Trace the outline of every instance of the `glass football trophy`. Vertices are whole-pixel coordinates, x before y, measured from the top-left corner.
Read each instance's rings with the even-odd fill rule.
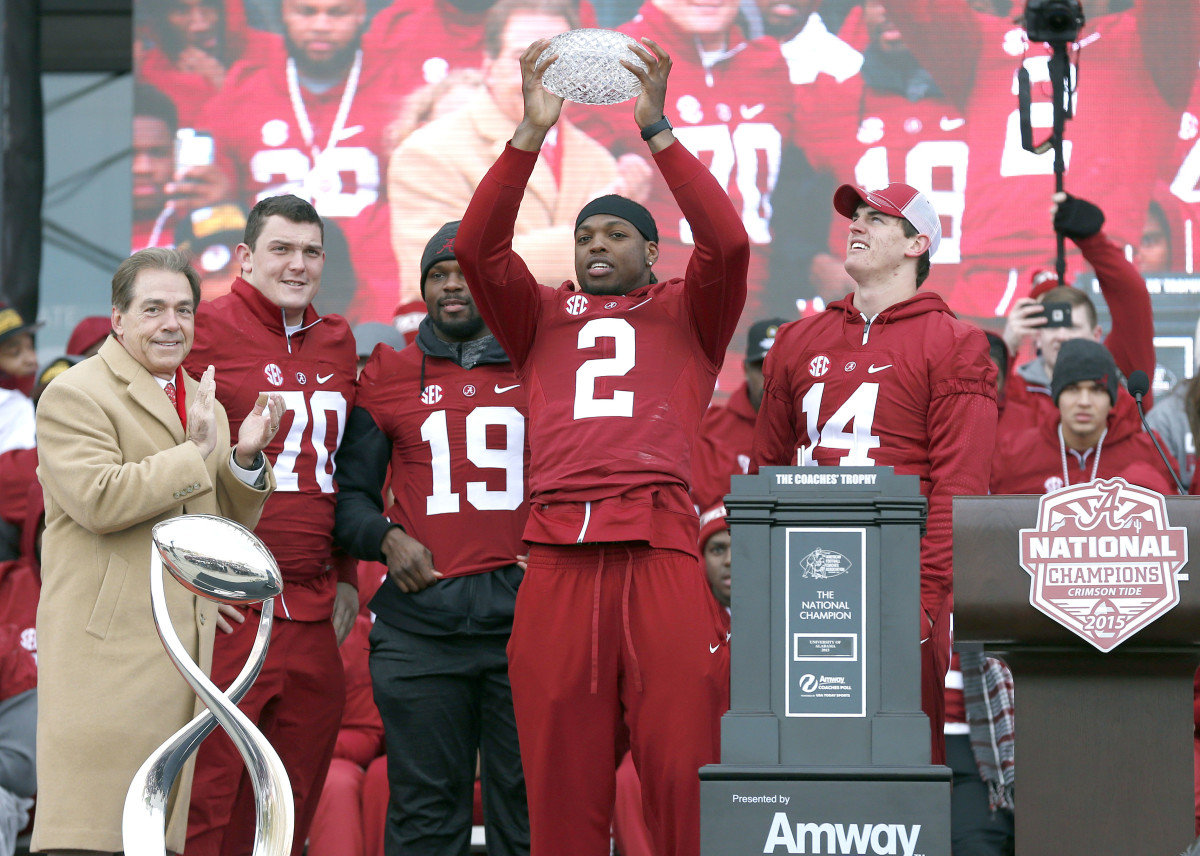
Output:
[[[290,853],[294,828],[294,802],[289,780],[280,758],[265,737],[236,706],[256,679],[267,655],[273,612],[273,598],[282,591],[282,578],[276,562],[262,542],[247,529],[225,518],[198,514],[173,517],[154,526],[150,577],[153,614],[158,633],[174,664],[208,708],[164,742],[143,764],[131,782],[124,805],[122,825],[124,851],[129,856],[165,856],[166,801],[177,774],[205,737],[220,723],[239,750],[247,766],[254,787],[257,819],[253,856],[286,856]],[[189,657],[170,620],[163,582],[163,564],[180,584],[202,598],[230,605],[264,604],[250,656],[230,688],[223,694]]]
[[[645,68],[645,63],[627,47],[635,42],[630,37],[613,30],[584,28],[568,31],[555,36],[538,61],[556,53],[560,56],[544,73],[543,84],[547,90],[567,100],[590,105],[606,105],[620,103],[636,96],[640,91],[640,83],[632,73],[620,65],[621,58]]]

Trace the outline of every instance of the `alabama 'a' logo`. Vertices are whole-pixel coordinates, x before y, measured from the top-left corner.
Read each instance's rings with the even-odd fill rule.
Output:
[[[575,316],[580,315],[587,310],[589,301],[585,295],[579,294],[575,294],[566,299],[565,305],[566,311],[571,315]]]
[[[1116,478],[1062,488],[1041,498],[1036,527],[1020,530],[1020,564],[1031,576],[1030,604],[1104,653],[1110,651],[1177,605],[1180,600],[1177,573],[1189,559],[1185,527],[1170,527],[1163,495]]]

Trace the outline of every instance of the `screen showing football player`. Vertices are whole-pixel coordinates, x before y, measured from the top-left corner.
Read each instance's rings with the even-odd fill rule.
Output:
[[[136,4],[138,30],[134,31],[142,40],[135,51],[136,78],[159,89],[174,99],[181,127],[192,127],[208,101],[223,86],[229,66],[242,55],[254,55],[270,39],[266,34],[248,29],[245,24],[242,0],[159,0]]]
[[[1127,375],[1138,369],[1151,373],[1155,364],[1153,307],[1143,279],[1120,245],[1107,237],[1103,229],[1106,215],[1090,201],[1056,193],[1050,210],[1054,227],[1081,250],[1084,260],[1091,265],[1112,318],[1111,329],[1106,338],[1099,326],[1095,307],[1084,290],[1057,284],[1056,276],[1035,288],[1032,297],[1018,299],[1009,313],[1003,335],[1011,356],[1016,356],[1026,338],[1031,338],[1039,356],[1014,368],[1006,386],[1006,398],[999,430],[1000,435],[1025,429],[1053,417],[1055,411],[1048,393],[1059,350],[1069,339],[1088,338],[1103,342],[1113,355],[1119,369]]]
[[[577,216],[574,237],[575,280],[553,289],[540,286],[511,244],[517,211],[546,136],[559,119],[563,101],[540,84],[551,59],[537,61],[549,41],[535,41],[521,56],[525,115],[500,156],[476,189],[458,232],[455,249],[482,316],[512,359],[518,379],[530,389],[530,519],[524,534],[531,548],[510,644],[510,671],[529,800],[532,854],[609,853],[616,743],[627,726],[646,797],[655,845],[660,854],[699,854],[699,767],[718,756],[718,718],[728,701],[728,652],[711,593],[698,563],[696,515],[688,494],[691,444],[743,306],[750,245],[742,220],[714,176],[676,139],[663,119],[671,61],[664,49],[648,39],[632,48],[648,68],[624,63],[642,85],[632,115],[680,209],[691,221],[696,245],[683,278],[658,278],[658,225],[646,208],[617,195],[590,201]]]
[[[398,351],[387,345],[377,345],[360,378],[357,399],[337,461],[338,503],[335,538],[351,555],[387,564],[389,576],[369,604],[377,618],[372,631],[370,662],[375,698],[384,723],[390,791],[385,843],[387,853],[435,856],[470,850],[476,758],[481,762],[488,853],[515,855],[529,853],[528,815],[506,653],[522,571],[514,558],[527,552],[521,536],[528,516],[527,395],[507,356],[480,316],[454,253],[458,221],[444,224],[427,242],[417,271],[428,314],[419,327],[415,346]],[[383,498],[389,466],[395,503],[384,516]]]
[[[810,111],[805,122],[803,148],[813,169],[834,176],[852,176],[860,186],[877,189],[897,180],[918,188],[934,204],[942,220],[942,237],[927,289],[935,290],[950,303],[958,272],[960,232],[968,162],[965,123],[957,107],[945,97],[928,72],[918,63],[888,14],[887,3],[871,0],[863,5],[859,26],[869,39],[861,60],[861,70],[841,81],[825,75],[808,88],[801,105]],[[823,223],[828,227],[808,266],[811,295],[827,303],[851,292],[854,284],[843,268],[844,227],[839,218],[814,217],[811,212],[792,211],[792,222],[779,228],[801,230],[804,245],[813,241],[806,231]],[[783,266],[775,280],[790,276],[787,264],[796,247],[781,249]],[[793,199],[789,206],[803,204]]]
[[[227,410],[238,414],[261,389],[280,393],[286,408],[280,430],[269,449],[278,486],[255,531],[278,560],[286,590],[277,600],[269,651],[261,673],[239,706],[277,749],[288,773],[297,809],[293,855],[299,856],[333,750],[342,713],[344,683],[338,645],[351,628],[358,607],[356,562],[334,552],[332,540],[335,507],[334,460],[354,398],[356,354],[350,327],[340,315],[319,315],[312,303],[320,290],[325,262],[322,221],[310,203],[294,196],[267,197],[250,210],[242,241],[234,250],[242,269],[229,294],[200,304],[196,325],[196,344],[186,366],[191,373],[211,362],[225,379],[217,393]],[[223,731],[208,738],[198,751],[187,847],[190,854],[250,851],[255,828],[253,787],[240,754]],[[212,678],[219,686],[229,686],[247,659],[258,621],[251,613],[214,647]]]
[[[395,264],[389,241],[388,209],[383,196],[383,135],[395,112],[396,98],[388,56],[362,47],[367,13],[365,0],[281,0],[283,35],[262,51],[235,64],[222,91],[210,101],[197,127],[214,135],[216,167],[230,192],[249,208],[262,198],[291,193],[309,201],[346,234],[359,287],[346,313],[351,320],[381,320],[389,317],[396,303],[397,283]],[[192,205],[215,204],[225,199],[220,195],[215,198],[190,200]]]
[[[1008,315],[1022,285],[1052,250],[1034,217],[1015,214],[1039,210],[1046,193],[1054,187],[1054,152],[1030,153],[1021,144],[1016,74],[1023,67],[1029,71],[1032,101],[1030,117],[1035,144],[1050,137],[1054,112],[1050,69],[1051,44],[1029,41],[1024,25],[942,0],[887,0],[887,9],[910,50],[965,119],[964,138],[969,147],[962,225],[962,272],[950,302],[957,313],[985,319]],[[1177,141],[1180,115],[1196,78],[1200,51],[1200,7],[1193,3],[1177,4],[1138,0],[1119,12],[1111,0],[1089,0],[1081,5],[1087,20],[1069,45],[1072,117],[1064,130],[1065,187],[1081,196],[1105,199],[1110,235],[1121,245],[1137,246],[1154,186]]]
[[[1069,485],[1117,477],[1170,496],[1177,492],[1171,475],[1156,450],[1152,439],[1143,430],[1133,397],[1120,384],[1115,360],[1103,345],[1089,338],[1074,338],[1061,345],[1051,385],[1051,396],[1057,410],[1053,418],[1040,417],[1033,425],[1000,439],[992,469],[991,490],[993,494],[1045,494]]]
[[[921,542],[921,597],[922,707],[931,719],[933,763],[943,763],[944,678],[950,657],[948,605],[952,591],[951,505],[953,496],[986,494],[996,430],[996,372],[983,331],[956,318],[938,294],[920,290],[941,237],[940,217],[928,199],[908,185],[894,183],[873,193],[852,185],[841,185],[834,195],[834,209],[849,221],[844,268],[855,281],[855,291],[814,316],[782,326],[764,364],[764,396],[758,415],[754,453],[756,466],[892,466],[897,473],[919,475],[921,491],[928,501],[927,530]]]
[[[788,66],[790,80],[793,84],[802,85],[814,82],[820,74],[826,74],[838,81],[843,81],[858,71],[862,63],[862,53],[835,34],[845,15],[845,4],[822,2],[818,0],[756,0],[755,6],[761,20],[763,32],[778,41]],[[825,18],[829,13],[831,20]]]
[[[580,20],[570,0],[500,0],[485,16],[485,55],[482,87],[463,109],[425,125],[408,136],[393,152],[388,167],[388,192],[392,215],[392,243],[400,268],[402,302],[417,296],[415,275],[427,236],[444,222],[460,216],[475,189],[522,115],[519,58],[531,41],[576,28]],[[517,219],[514,247],[539,281],[558,284],[573,277],[573,265],[561,248],[570,241],[575,213],[590,199],[608,192],[642,196],[649,184],[650,168],[640,157],[635,158],[637,177],[619,180],[618,164],[605,148],[564,118],[553,128],[533,173]],[[437,192],[431,192],[430,178],[437,175]]]
[[[136,84],[134,88],[134,111],[132,133],[132,194],[133,202],[132,251],[151,246],[170,245],[173,240],[173,228],[182,215],[169,193],[175,172],[175,146],[178,121],[176,109],[170,98],[157,89],[145,84]]]

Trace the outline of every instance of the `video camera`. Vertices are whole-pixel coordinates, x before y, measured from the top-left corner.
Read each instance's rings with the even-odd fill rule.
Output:
[[[1043,42],[1065,44],[1076,41],[1085,22],[1085,18],[1079,0],[1027,0],[1023,18],[1023,22],[1029,41],[1035,43]]]

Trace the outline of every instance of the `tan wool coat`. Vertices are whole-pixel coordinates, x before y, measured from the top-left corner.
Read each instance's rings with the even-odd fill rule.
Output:
[[[38,473],[46,500],[46,528],[42,544],[42,590],[37,617],[39,646],[38,801],[32,849],[36,851],[67,849],[122,851],[121,811],[132,776],[148,755],[203,707],[167,655],[153,622],[149,582],[152,525],[186,513],[219,514],[253,529],[275,481],[268,466],[266,490],[256,490],[238,480],[230,468],[230,437],[225,411],[216,403],[219,427],[216,449],[205,460],[196,445],[188,441],[178,415],[158,382],[111,337],[97,354],[57,377],[44,392],[37,411]],[[165,587],[173,624],[190,655],[206,672],[210,671],[217,605],[190,594],[167,573]],[[167,849],[178,852],[184,848],[192,762],[181,772],[169,807]],[[185,376],[186,404],[192,404],[198,384]]]

